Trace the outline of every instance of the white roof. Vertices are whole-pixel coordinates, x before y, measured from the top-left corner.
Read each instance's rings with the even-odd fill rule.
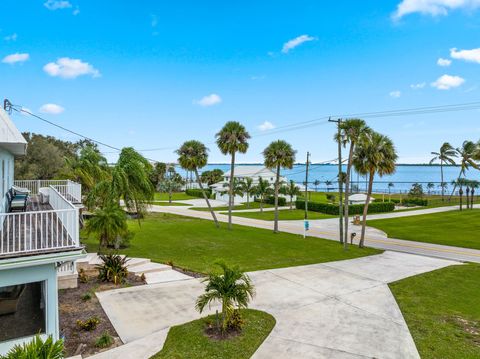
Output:
[[[269,169],[265,167],[259,166],[236,166],[234,169],[234,177],[275,177],[275,173]],[[230,170],[223,175],[229,177],[230,175]]]
[[[3,148],[11,153],[16,156],[22,156],[26,154],[27,142],[20,132],[16,127],[6,112],[2,109],[0,109],[0,147]]]
[[[366,202],[367,198],[367,195],[359,193],[360,194],[357,194],[349,195],[349,201],[355,201],[362,202]]]

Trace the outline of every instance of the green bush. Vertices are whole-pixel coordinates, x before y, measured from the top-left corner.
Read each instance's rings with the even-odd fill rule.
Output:
[[[77,320],[76,323],[79,328],[85,331],[91,331],[95,330],[100,322],[100,319],[94,316],[94,317],[89,318],[84,321],[80,320]]]
[[[266,198],[265,198],[263,202],[264,203],[274,205],[275,198],[274,196],[270,196]],[[287,202],[286,198],[282,197],[278,197],[278,205],[281,206],[285,206]],[[255,198],[255,202],[260,202],[260,198]]]
[[[335,204],[325,203],[312,202],[308,201],[308,210],[332,215],[339,215],[339,205]],[[379,213],[392,212],[396,205],[392,202],[374,202],[369,205],[368,209],[368,213]],[[362,204],[356,204],[354,205],[349,205],[349,215],[357,215],[363,213],[364,205]],[[304,210],[305,208],[305,200],[296,200],[296,208]]]
[[[104,262],[101,264],[96,266],[99,272],[98,278],[102,281],[107,282],[112,282],[116,285],[120,284],[124,282],[128,274],[127,263],[129,260],[126,256],[122,256],[115,254],[108,254],[104,255],[99,255],[100,259]]]
[[[390,202],[396,204],[401,204],[408,207],[409,206],[428,206],[429,202],[429,200],[428,199],[416,198],[411,198],[407,197],[401,200],[396,198],[397,199],[391,199],[389,200],[385,199],[385,202]],[[378,198],[373,201],[376,203],[381,203],[382,201],[383,200]]]
[[[97,338],[95,342],[95,346],[99,348],[105,348],[109,347],[114,343],[114,339],[113,338],[109,333],[108,331],[104,331],[102,335],[98,338]]]
[[[38,334],[31,342],[20,345],[16,345],[4,356],[0,355],[0,359],[28,359],[32,358],[51,359],[59,359],[64,358],[64,345],[63,340],[54,341],[51,335],[44,342]]]
[[[203,194],[201,189],[186,189],[185,193],[190,196],[194,197],[203,198]],[[204,190],[208,198],[211,198],[212,194],[212,190],[209,188],[205,189]]]

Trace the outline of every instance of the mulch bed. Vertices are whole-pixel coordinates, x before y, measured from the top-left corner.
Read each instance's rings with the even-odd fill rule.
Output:
[[[88,271],[87,275],[89,279],[87,283],[78,282],[78,287],[74,289],[65,289],[59,291],[59,306],[60,326],[61,334],[65,340],[66,357],[80,354],[86,356],[121,345],[122,343],[94,293],[95,292],[117,289],[125,287],[136,286],[144,284],[140,278],[130,273],[125,283],[117,286],[111,283],[102,282],[98,280],[96,271]],[[89,331],[84,331],[77,326],[77,319],[82,321],[96,316],[100,321],[95,330]],[[108,348],[99,348],[95,346],[95,342],[104,332],[108,332],[115,340],[113,344]],[[89,292],[91,293],[91,299],[87,300],[82,300],[83,295]]]

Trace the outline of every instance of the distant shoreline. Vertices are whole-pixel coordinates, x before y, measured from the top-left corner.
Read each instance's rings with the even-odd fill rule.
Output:
[[[400,163],[396,165],[399,166],[421,166],[436,167],[440,167],[440,164],[431,164],[427,163],[421,164],[423,163],[416,164]],[[237,163],[234,165],[239,166],[263,166],[263,163]],[[320,166],[338,166],[338,164],[313,163],[311,163],[311,165]],[[209,163],[206,165],[220,165],[224,166],[226,165],[230,166],[230,163]],[[447,164],[442,165],[445,167],[458,167],[461,165],[454,164],[456,165]],[[293,165],[305,165],[305,163],[296,163]]]

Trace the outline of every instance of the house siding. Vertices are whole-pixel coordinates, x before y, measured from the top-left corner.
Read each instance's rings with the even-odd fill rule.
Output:
[[[14,180],[14,155],[2,148],[0,148],[0,213],[4,213],[6,210],[6,194],[13,184]]]

